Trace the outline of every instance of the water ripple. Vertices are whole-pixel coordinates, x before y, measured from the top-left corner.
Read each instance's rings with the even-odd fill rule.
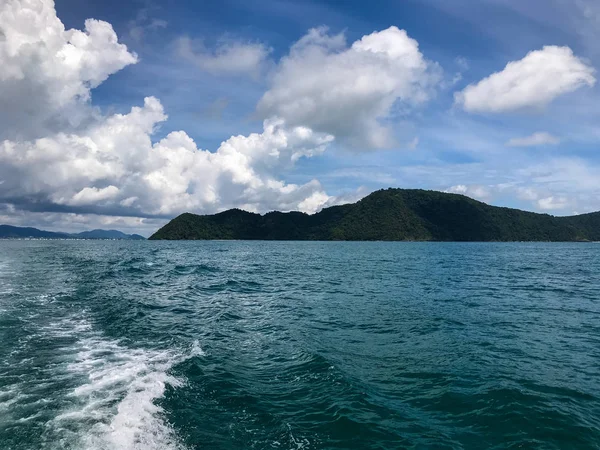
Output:
[[[0,425],[0,443],[10,449],[67,448],[353,449],[426,448],[469,449],[491,448],[600,449],[600,280],[600,247],[590,244],[515,244],[268,242],[0,242]]]

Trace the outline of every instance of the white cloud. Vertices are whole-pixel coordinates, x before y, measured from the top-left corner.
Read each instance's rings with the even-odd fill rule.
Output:
[[[272,50],[262,43],[243,42],[227,39],[218,42],[217,47],[213,50],[208,49],[205,45],[203,41],[190,39],[189,37],[181,37],[176,42],[176,47],[180,56],[196,65],[203,70],[215,74],[244,74],[256,77],[263,71],[268,61],[269,56]]]
[[[321,154],[335,137],[303,126],[289,125],[282,119],[272,118],[265,120],[263,132],[228,138],[214,152],[200,149],[184,131],[173,132],[157,142],[152,139],[155,131],[167,117],[159,100],[152,97],[145,98],[143,107],[133,107],[128,114],[102,115],[91,107],[90,91],[110,75],[137,60],[118,39],[109,23],[86,20],[86,32],[75,30],[66,31],[56,14],[52,0],[13,0],[0,6],[0,25],[3,35],[0,45],[0,105],[11,122],[0,124],[0,203],[11,204],[17,209],[52,212],[91,213],[110,216],[166,217],[186,211],[211,212],[238,206],[257,211],[301,209],[313,213],[331,200],[316,179],[303,184],[289,184],[279,179],[281,172],[291,168],[297,160]],[[209,68],[216,70],[248,69],[261,58],[246,57],[246,49],[228,43],[207,63]],[[81,116],[86,119],[72,124],[58,121],[47,127],[49,118],[63,117],[68,121]],[[39,124],[34,133],[26,133],[32,124]],[[229,57],[234,60],[234,66],[227,66]]]
[[[578,158],[554,158],[547,161],[527,166],[517,172],[518,177],[522,179],[522,185],[516,189],[517,198],[529,201],[538,209],[545,210],[552,210],[557,209],[561,210],[590,212],[600,210],[600,180],[597,175],[599,169],[595,163]]]
[[[597,175],[599,169],[595,163],[578,158],[552,158],[546,161],[534,163],[530,160],[519,160],[518,164],[523,165],[522,169],[511,171],[511,182],[497,182],[504,177],[504,171],[494,171],[494,169],[480,170],[487,173],[482,177],[490,182],[486,184],[476,184],[483,179],[472,172],[464,174],[456,174],[454,178],[460,176],[461,178],[470,177],[475,180],[468,184],[457,184],[445,190],[470,196],[477,199],[485,201],[496,199],[503,201],[505,205],[522,207],[519,201],[523,201],[532,206],[523,209],[543,212],[552,210],[569,214],[574,211],[589,212],[600,210],[600,179]],[[432,173],[430,177],[439,178],[438,173]],[[449,171],[443,167],[439,170]],[[423,174],[422,178],[428,175]]]
[[[460,194],[479,200],[484,201],[488,201],[492,197],[492,193],[490,190],[490,188],[482,185],[468,185],[460,184],[458,185],[452,186],[445,190],[445,192],[450,193]]]
[[[567,207],[569,202],[564,198],[552,196],[540,199],[537,202],[538,207],[544,210],[552,210],[563,209]]]
[[[55,14],[53,1],[47,0],[39,1],[9,0],[0,3],[0,28],[2,35],[0,42],[0,139],[13,138],[33,138],[43,136],[48,130],[67,129],[90,119],[92,112],[86,108],[90,98],[90,90],[103,82],[108,76],[137,61],[136,55],[129,52],[125,46],[119,43],[111,25],[105,22],[90,19],[85,22],[85,30],[66,30]]]
[[[469,112],[476,113],[499,113],[531,108],[542,108],[559,96],[576,90],[584,86],[594,86],[596,81],[594,69],[581,59],[575,56],[569,47],[545,46],[542,50],[532,51],[521,60],[511,62],[500,72],[495,73],[475,84],[470,85],[462,91],[455,94],[455,102]]]
[[[456,186],[449,187],[445,192],[451,193],[462,194],[466,194],[468,190],[468,187],[465,185],[454,185]]]
[[[574,193],[579,192],[596,192],[600,193],[600,177],[598,177],[598,172],[599,168],[594,164],[580,158],[554,158],[545,162],[537,163],[519,170],[517,174],[535,184],[542,185],[555,192],[557,191]]]
[[[368,193],[364,189],[337,196],[328,195],[318,181],[308,179],[295,184],[285,182],[285,174],[299,159],[319,156],[335,138],[353,146],[384,147],[394,141],[388,124],[431,97],[441,76],[437,65],[424,59],[416,42],[395,27],[368,35],[348,46],[343,35],[330,35],[322,29],[312,30],[295,44],[274,70],[269,89],[257,107],[265,119],[261,131],[243,136],[233,136],[210,150],[201,149],[184,131],[173,132],[158,141],[154,132],[168,119],[159,100],[151,97],[125,114],[102,114],[91,105],[91,91],[110,75],[137,61],[137,57],[119,42],[109,23],[87,20],[85,31],[65,30],[50,1],[11,0],[0,4],[0,128],[0,220],[43,226],[54,223],[61,228],[121,227],[152,231],[167,218],[184,211],[210,213],[236,206],[261,213],[272,209],[314,212],[325,206],[356,200]],[[586,211],[598,204],[600,185],[597,169],[581,159],[559,159],[529,167],[520,160],[522,169],[506,174],[492,164],[440,164],[427,183],[452,187],[447,190],[487,201],[507,193],[530,202],[539,210],[563,207]],[[229,41],[212,52],[189,41],[193,58],[200,56],[205,69],[218,73],[252,73],[268,59],[268,48],[231,50],[238,44]],[[378,173],[419,185],[433,166],[388,167],[380,164]],[[552,142],[548,133],[538,133],[511,143]],[[592,69],[581,63],[591,79],[582,76],[580,84],[594,84]],[[401,141],[410,147],[419,145],[414,133]],[[214,103],[215,116],[226,105],[226,101]],[[371,176],[367,171],[355,169],[357,178]],[[500,183],[514,182],[514,188],[503,189]],[[500,132],[495,142],[507,140],[508,136]],[[3,203],[12,205],[10,210],[1,208]],[[237,53],[241,57],[229,66]]]
[[[309,197],[304,200],[298,204],[298,209],[305,212],[314,213],[321,209],[324,205],[328,203],[333,197],[330,196],[321,191],[316,191]]]
[[[342,205],[351,203],[355,203],[370,194],[373,191],[368,189],[364,186],[361,186],[356,189],[342,193],[336,196],[330,198],[327,203],[322,206],[327,207],[338,205]]]
[[[119,193],[119,189],[115,186],[111,185],[101,189],[93,187],[86,187],[74,195],[71,199],[69,203],[73,205],[80,205],[93,204],[112,199],[116,197]]]
[[[553,145],[557,145],[561,142],[559,138],[552,135],[552,134],[545,132],[537,132],[529,136],[518,138],[512,138],[505,144],[510,147],[529,147],[536,146]]]
[[[0,73],[0,104],[23,106],[23,117],[15,119],[20,125],[0,130],[0,203],[13,205],[16,210],[126,217],[169,217],[185,211],[209,213],[237,206],[256,211],[297,209],[312,213],[327,205],[343,202],[347,196],[333,197],[326,193],[317,179],[301,184],[286,183],[280,176],[300,159],[319,156],[334,139],[334,135],[379,146],[389,142],[388,132],[377,120],[387,118],[397,100],[407,107],[427,100],[436,82],[437,67],[423,59],[416,42],[395,27],[362,38],[347,49],[343,35],[329,36],[322,30],[313,30],[295,44],[274,75],[272,88],[265,96],[259,109],[274,105],[267,101],[284,93],[286,82],[298,95],[307,94],[299,103],[316,101],[315,107],[289,115],[292,104],[283,105],[283,114],[267,114],[262,132],[228,138],[214,151],[203,150],[183,131],[174,131],[156,143],[154,133],[167,117],[159,100],[148,96],[141,107],[133,106],[128,114],[103,115],[91,106],[91,90],[112,74],[138,59],[121,44],[109,23],[86,20],[86,31],[64,30],[51,0],[13,0],[0,8],[0,25],[5,36],[0,43],[0,65],[7,70]],[[265,62],[270,50],[262,45],[222,41],[213,53],[186,39],[179,42],[180,49],[207,71],[219,72],[252,72]],[[33,133],[13,133],[14,129],[29,131],[31,123],[40,123]],[[323,81],[323,85],[303,91],[304,85]],[[48,123],[49,117],[66,119]],[[317,112],[317,120],[305,120]]]
[[[292,165],[299,157],[318,155],[334,138],[302,127],[286,127],[282,120],[265,121],[264,131],[246,136],[234,136],[227,140],[214,152],[198,149],[194,141],[183,131],[173,132],[153,145],[151,136],[158,123],[167,119],[162,106],[156,98],[147,98],[143,107],[135,107],[126,115],[116,114],[78,134],[61,133],[34,141],[17,142],[5,141],[0,145],[0,179],[4,180],[0,193],[9,198],[13,196],[41,199],[55,205],[94,206],[123,213],[123,206],[139,215],[172,215],[186,211],[209,212],[242,204],[251,209],[301,209],[312,213],[329,199],[316,180],[301,186],[276,180],[275,174]]]
[[[534,201],[538,199],[539,197],[539,193],[534,189],[527,187],[518,187],[517,189],[516,187],[516,192],[517,198],[522,199],[520,200]]]
[[[380,122],[389,118],[395,105],[406,110],[428,100],[440,78],[440,70],[437,65],[426,60],[421,53],[417,41],[409,37],[406,32],[394,27],[362,37],[348,48],[343,34],[329,35],[326,28],[313,29],[293,46],[289,54],[279,62],[272,79],[272,85],[259,102],[257,110],[262,117],[278,116],[293,126],[304,126],[332,135],[355,147],[380,148],[392,145],[394,141],[392,131]]]

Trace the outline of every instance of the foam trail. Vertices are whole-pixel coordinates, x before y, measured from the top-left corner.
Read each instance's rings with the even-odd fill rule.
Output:
[[[183,382],[168,373],[174,365],[190,357],[204,355],[202,350],[196,342],[189,354],[181,355],[173,352],[141,349],[133,349],[122,346],[119,342],[93,337],[80,341],[81,346],[75,362],[68,367],[71,372],[87,377],[87,381],[74,389],[70,395],[74,398],[76,406],[58,416],[54,421],[54,427],[76,431],[67,440],[74,443],[76,448],[91,450],[134,450],[183,449],[174,432],[164,418],[164,411],[155,402],[165,394],[166,385],[180,386]]]

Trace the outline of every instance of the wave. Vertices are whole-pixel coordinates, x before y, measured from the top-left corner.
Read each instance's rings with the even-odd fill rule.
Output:
[[[170,270],[169,274],[177,276],[182,275],[189,275],[210,274],[215,273],[221,271],[218,267],[211,265],[205,264],[199,263],[201,264],[185,265],[176,265]]]
[[[11,276],[15,273],[9,269],[9,263],[2,261],[0,261],[0,296],[7,295],[11,294],[13,291],[13,287],[11,281]]]

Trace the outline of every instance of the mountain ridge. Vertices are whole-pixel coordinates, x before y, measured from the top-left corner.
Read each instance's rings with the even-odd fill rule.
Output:
[[[76,233],[54,232],[39,229],[31,227],[20,227],[9,225],[0,225],[0,239],[108,239],[131,240],[146,240],[143,236],[135,234],[127,234],[117,230],[104,230],[98,229]]]
[[[600,241],[600,212],[564,217],[560,217],[503,207],[492,206],[462,195],[427,190],[390,188],[376,191],[355,203],[328,207],[313,215],[299,212],[286,213],[275,211],[262,215],[237,209],[231,209],[217,214],[204,216],[186,213],[175,218],[151,236],[150,240],[226,240],[230,239],[249,240],[296,240],[435,241]]]

